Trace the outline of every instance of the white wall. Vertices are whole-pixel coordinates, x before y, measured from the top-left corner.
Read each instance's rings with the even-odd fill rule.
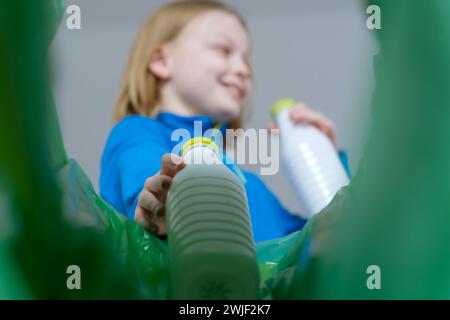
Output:
[[[352,172],[356,171],[367,129],[372,78],[372,56],[376,52],[375,37],[365,26],[365,9],[359,0],[228,0],[246,17],[252,36],[254,49],[255,73],[254,111],[246,127],[263,128],[269,119],[268,111],[272,103],[281,97],[294,97],[325,113],[336,123],[339,145],[348,151]],[[98,188],[99,164],[103,147],[112,124],[112,112],[127,54],[138,28],[152,10],[167,1],[129,0],[68,0],[69,4],[79,4],[82,14],[82,30],[69,30],[62,25],[52,48],[57,62],[55,69],[55,93],[66,149],[69,155],[78,161],[90,177],[95,187]],[[282,171],[279,175],[263,177],[270,187],[290,209],[297,210],[297,204]]]

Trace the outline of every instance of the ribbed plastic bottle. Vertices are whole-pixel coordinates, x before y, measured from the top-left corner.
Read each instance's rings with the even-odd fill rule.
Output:
[[[339,158],[336,150],[329,138],[318,129],[312,125],[300,124],[296,124],[290,119],[289,114],[290,108],[295,105],[295,101],[291,99],[283,99],[274,104],[272,108],[272,116],[276,121],[280,130],[281,154],[285,166],[292,186],[299,199],[303,211],[302,215],[308,219],[322,210],[332,199],[338,190],[349,183],[349,178]]]
[[[217,145],[209,139],[200,137],[187,141],[181,150],[181,156],[187,165],[174,178],[167,197],[166,217],[168,226],[168,237],[170,268],[170,294],[173,299],[255,299],[259,285],[259,274],[245,190],[240,179],[222,163]]]

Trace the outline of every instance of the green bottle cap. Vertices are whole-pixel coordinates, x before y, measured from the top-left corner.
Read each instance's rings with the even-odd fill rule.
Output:
[[[276,118],[281,111],[287,108],[290,108],[295,105],[295,100],[288,98],[284,99],[282,99],[278,101],[272,106],[271,110],[271,114],[273,118]]]
[[[207,146],[215,151],[218,156],[220,153],[220,151],[216,143],[212,140],[208,138],[204,137],[196,137],[187,141],[182,147],[180,151],[180,156],[182,156],[191,148],[195,146],[202,145]]]

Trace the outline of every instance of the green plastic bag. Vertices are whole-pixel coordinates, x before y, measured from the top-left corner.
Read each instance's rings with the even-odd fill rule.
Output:
[[[81,199],[85,194],[75,189],[77,178],[73,174],[71,183],[59,184],[55,172],[63,167],[67,168],[71,166],[65,154],[48,84],[46,55],[48,42],[56,27],[56,22],[62,15],[62,11],[54,12],[52,8],[63,8],[59,5],[53,6],[50,1],[34,2],[20,1],[1,1],[0,8],[2,17],[0,39],[4,45],[0,53],[0,178],[2,225],[7,222],[11,232],[3,234],[0,243],[1,274],[0,291],[3,298],[157,298],[162,296],[158,286],[145,286],[136,269],[128,266],[135,260],[122,258],[111,244],[113,240],[106,232],[99,230],[100,226],[75,224],[66,216],[71,214],[70,197]],[[72,265],[77,265],[82,271],[82,290],[70,290],[68,284],[68,271]],[[67,198],[63,207],[63,194],[69,189],[74,191]],[[134,252],[130,243],[126,250]],[[142,271],[150,280],[152,275]]]
[[[377,82],[373,106],[373,127],[359,168],[350,185],[337,194],[330,205],[308,222],[303,230],[283,238],[257,244],[257,254],[261,280],[259,299],[430,298],[450,299],[449,219],[450,161],[450,92],[447,87],[450,82],[450,5],[447,0],[423,1],[373,1],[381,7],[383,26],[380,36],[381,49],[375,67]],[[82,299],[99,298],[166,299],[168,295],[168,274],[167,245],[115,211],[96,194],[86,176],[76,162],[66,157],[48,84],[46,62],[46,44],[54,32],[56,17],[62,17],[61,4],[46,6],[41,3],[19,0],[0,3],[1,42],[7,44],[0,52],[0,197],[1,220],[8,221],[10,230],[0,238],[0,294],[6,298],[37,298]],[[83,273],[82,290],[69,290],[67,286],[67,267],[78,264]],[[371,289],[369,266],[378,266],[381,273],[381,288]],[[38,28],[43,25],[54,26],[49,28]]]
[[[373,96],[373,124],[358,171],[348,189],[334,200],[335,204],[325,209],[326,213],[317,219],[311,235],[311,247],[308,255],[302,256],[292,275],[286,276],[273,291],[276,298],[339,299],[450,299],[450,235],[449,231],[450,219],[450,89],[450,2],[445,0],[421,1],[381,1],[371,1],[380,8],[383,28],[379,31],[380,51],[375,60],[376,89]]]

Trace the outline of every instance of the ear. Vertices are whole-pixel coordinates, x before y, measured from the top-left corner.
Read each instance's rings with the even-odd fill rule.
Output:
[[[171,75],[171,71],[169,63],[168,64],[167,53],[166,48],[163,47],[154,52],[151,56],[148,63],[148,69],[160,80],[165,81],[170,79]]]

